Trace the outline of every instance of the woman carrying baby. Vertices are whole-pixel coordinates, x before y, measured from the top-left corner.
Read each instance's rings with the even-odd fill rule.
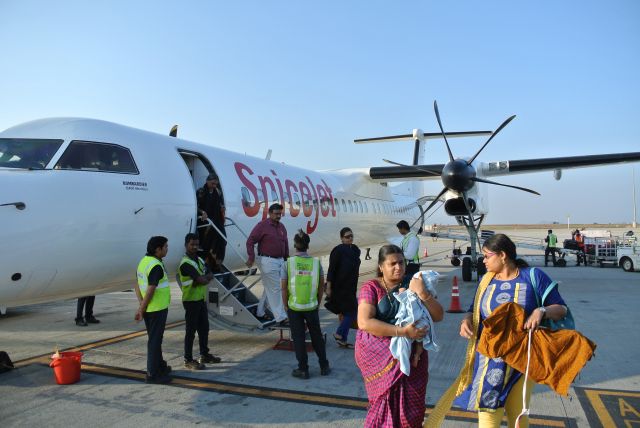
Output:
[[[399,301],[393,297],[393,292],[400,292],[401,285],[405,269],[405,262],[402,249],[394,245],[385,245],[379,250],[377,277],[362,284],[359,295],[358,316],[358,327],[355,349],[356,362],[362,373],[369,402],[369,407],[364,427],[421,427],[424,418],[426,389],[428,378],[428,352],[422,352],[418,358],[414,358],[421,344],[414,342],[411,368],[408,376],[402,373],[398,360],[393,357],[390,350],[391,338],[395,336],[422,339],[427,333],[427,328],[418,328],[413,324],[402,326],[396,326],[394,321],[399,308]],[[416,293],[428,311],[433,321],[437,322],[443,319],[443,308],[426,290],[421,279],[412,279],[409,288]]]

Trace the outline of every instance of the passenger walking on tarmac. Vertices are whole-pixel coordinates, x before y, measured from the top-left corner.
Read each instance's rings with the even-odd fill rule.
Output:
[[[201,370],[206,368],[205,363],[220,363],[222,359],[209,353],[208,343],[209,327],[208,314],[206,302],[207,285],[214,276],[207,268],[205,263],[198,255],[199,242],[198,235],[189,232],[185,237],[185,253],[179,265],[179,275],[183,306],[185,311],[184,366],[192,370]],[[200,356],[197,362],[193,358],[193,345],[196,331],[198,335]]]
[[[282,214],[283,206],[275,202],[268,208],[268,218],[258,223],[251,232],[246,243],[246,248],[248,257],[247,265],[250,269],[256,261],[260,271],[264,292],[257,310],[257,317],[265,317],[265,298],[276,321],[282,326],[287,326],[287,315],[283,305],[280,283],[280,273],[285,261],[289,256],[288,238],[286,228],[280,221]],[[258,256],[256,259],[254,247],[257,243]]]
[[[426,389],[429,375],[428,370],[428,352],[423,352],[419,358],[415,360],[417,343],[413,344],[410,359],[415,363],[411,365],[409,375],[404,374],[398,361],[393,355],[391,349],[392,337],[404,337],[412,339],[423,339],[427,334],[428,327],[418,328],[414,322],[401,326],[394,325],[401,304],[393,295],[401,290],[405,269],[405,261],[402,249],[395,245],[383,245],[379,251],[376,277],[362,284],[358,299],[358,328],[355,347],[355,361],[361,372],[369,403],[364,427],[421,427],[425,414]],[[420,298],[435,322],[442,320],[443,312],[441,305],[432,297],[426,296],[425,301]],[[419,279],[410,281],[409,288],[420,296],[425,288]]]
[[[542,305],[538,305],[537,296],[544,296],[545,292],[552,282],[548,275],[539,269],[533,270],[534,284],[531,278],[532,271],[522,259],[516,259],[516,246],[510,238],[503,234],[495,234],[485,241],[482,248],[483,262],[487,270],[476,290],[475,297],[460,325],[460,336],[470,340],[467,350],[467,358],[458,378],[441,399],[425,424],[426,427],[440,426],[441,419],[452,404],[467,410],[478,412],[479,428],[499,427],[506,411],[509,427],[514,427],[517,418],[523,407],[523,392],[524,376],[500,358],[489,358],[476,351],[483,327],[483,321],[504,304],[514,302],[523,308],[527,317],[523,329],[536,329],[545,318],[560,320],[567,314],[566,304],[554,285]],[[526,408],[529,408],[530,395],[533,385],[530,376],[527,380],[526,397]],[[519,427],[528,428],[528,416],[519,420]]]
[[[200,240],[202,244],[202,249],[210,260],[210,267],[217,270],[224,259],[226,251],[225,208],[224,196],[220,186],[219,179],[215,172],[208,175],[206,182],[197,192],[198,215],[204,225],[209,218],[218,230],[212,227],[204,227],[200,228]],[[221,232],[223,236],[219,236]]]
[[[331,372],[326,355],[326,349],[321,330],[318,311],[319,302],[322,301],[324,278],[322,267],[318,258],[309,256],[307,252],[310,240],[309,236],[300,229],[294,237],[294,247],[297,253],[288,259],[281,269],[280,275],[281,279],[282,302],[289,315],[291,331],[298,367],[292,371],[292,376],[303,379],[310,379],[305,337],[305,324],[309,332],[314,350],[318,358],[320,367],[320,375],[325,376]]]
[[[410,227],[407,221],[401,220],[396,225],[400,233],[403,237],[401,244],[405,259],[407,262],[403,283],[407,285],[415,273],[416,273],[420,270],[419,255],[420,240],[414,232],[410,231]]]
[[[88,323],[94,324],[101,323],[98,319],[94,317],[93,313],[93,309],[95,300],[95,296],[86,296],[78,298],[77,303],[77,312],[75,322],[77,326],[88,326]],[[83,318],[83,312],[84,311],[85,315]]]
[[[361,250],[353,243],[354,239],[353,231],[346,226],[340,230],[341,244],[333,248],[330,254],[326,285],[327,301],[326,307],[333,312],[340,315],[340,323],[333,336],[339,346],[345,348],[354,348],[348,341],[349,331],[357,316],[357,302],[356,295],[359,272]]]
[[[146,383],[168,383],[172,380],[168,375],[171,371],[171,367],[164,360],[162,354],[162,344],[170,299],[169,281],[162,260],[168,253],[168,238],[161,236],[154,236],[148,241],[146,254],[138,264],[137,273],[137,282],[135,288],[136,294],[140,305],[135,315],[135,321],[144,320],[148,335],[147,352],[147,368]]]
[[[546,243],[545,254],[545,268],[548,264],[548,255],[551,254],[552,258],[553,266],[557,265],[556,264],[556,250],[557,238],[550,228],[547,233],[549,234],[545,237],[544,242]]]

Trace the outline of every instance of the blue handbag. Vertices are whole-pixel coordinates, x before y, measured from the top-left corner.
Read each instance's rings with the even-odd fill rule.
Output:
[[[565,317],[557,321],[547,318],[542,321],[541,325],[555,331],[559,329],[568,329],[575,330],[575,322],[570,310],[567,305],[567,311]],[[538,307],[542,307],[549,293],[558,285],[556,281],[553,281],[546,289],[541,299],[538,294],[537,285],[534,272],[535,268],[530,268],[530,277]]]

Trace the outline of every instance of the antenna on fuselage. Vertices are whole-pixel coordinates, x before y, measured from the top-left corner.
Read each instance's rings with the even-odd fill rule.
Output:
[[[272,149],[268,149],[267,154],[265,158],[266,160],[270,160],[271,158],[272,153]]]
[[[169,136],[173,137],[177,137],[178,127],[178,126],[176,123],[171,129],[169,133]]]

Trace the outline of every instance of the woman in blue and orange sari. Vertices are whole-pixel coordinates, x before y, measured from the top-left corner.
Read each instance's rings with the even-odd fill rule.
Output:
[[[400,291],[405,269],[405,261],[402,249],[394,245],[384,245],[379,252],[377,278],[364,283],[361,287],[358,302],[358,329],[355,348],[355,356],[356,362],[362,373],[369,402],[369,407],[364,427],[421,427],[424,418],[426,389],[428,378],[428,353],[423,351],[419,358],[414,358],[419,343],[414,343],[411,357],[412,365],[409,376],[401,372],[399,362],[391,355],[390,346],[392,336],[402,336],[414,339],[422,339],[427,333],[426,328],[420,329],[411,324],[401,327],[395,325],[394,320],[400,304],[392,294]],[[420,279],[413,279],[409,288],[417,293],[435,322],[443,319],[443,308],[425,289]]]

